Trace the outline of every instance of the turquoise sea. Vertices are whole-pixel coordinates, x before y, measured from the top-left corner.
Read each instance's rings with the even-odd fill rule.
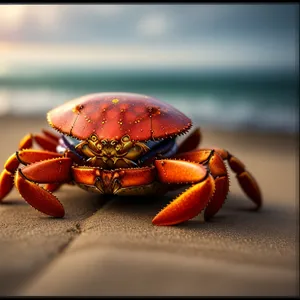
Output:
[[[269,71],[203,71],[187,69],[159,70],[120,70],[114,69],[106,70],[94,68],[93,70],[80,68],[44,69],[38,69],[23,68],[13,70],[9,73],[0,75],[0,117],[6,115],[25,115],[29,116],[42,115],[55,106],[76,97],[89,93],[118,91],[140,93],[156,97],[173,105],[191,117],[194,122],[202,126],[232,130],[243,130],[293,133],[298,131],[298,108],[299,104],[298,83],[299,75],[295,72],[279,70]]]

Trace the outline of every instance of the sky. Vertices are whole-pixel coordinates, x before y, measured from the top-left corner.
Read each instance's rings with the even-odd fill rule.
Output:
[[[198,4],[188,5],[170,4],[164,5],[156,4],[138,4],[82,5],[0,5],[0,75],[11,65],[26,64],[37,65],[78,64],[92,66],[96,64],[102,66],[110,65],[165,66],[179,65],[212,67],[219,66],[278,67],[295,68],[298,52],[299,4]]]

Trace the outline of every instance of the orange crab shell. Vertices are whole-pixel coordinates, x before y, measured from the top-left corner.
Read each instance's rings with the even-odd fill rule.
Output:
[[[129,135],[133,140],[145,141],[151,139],[158,139],[170,137],[183,133],[189,130],[192,125],[191,120],[177,109],[166,103],[164,103],[155,98],[144,95],[129,93],[98,93],[84,96],[73,100],[55,108],[49,112],[47,116],[49,124],[54,128],[62,133],[72,136],[81,140],[85,140],[92,134],[96,134],[99,139],[118,140],[125,135]]]

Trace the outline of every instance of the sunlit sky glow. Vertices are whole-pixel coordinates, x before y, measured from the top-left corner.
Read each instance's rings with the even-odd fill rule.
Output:
[[[74,65],[78,64],[90,66],[145,66],[149,67],[178,65],[212,67],[241,67],[295,67],[298,53],[298,43],[297,39],[299,26],[298,4],[273,4],[207,5],[122,5],[118,4],[110,5],[97,4],[99,5],[0,5],[0,76],[11,66],[22,64],[37,65]]]

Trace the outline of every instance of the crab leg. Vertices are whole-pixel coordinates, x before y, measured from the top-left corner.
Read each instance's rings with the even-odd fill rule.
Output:
[[[34,140],[42,149],[54,152],[56,152],[56,148],[58,144],[59,137],[55,134],[45,129],[42,129],[43,134],[28,134],[24,136],[21,140],[19,144],[19,150],[32,148],[33,144]]]
[[[59,138],[61,138],[57,135],[45,129],[42,129],[43,134],[54,141],[58,144],[59,142]]]
[[[255,179],[249,171],[247,171],[245,165],[236,157],[227,151],[223,149],[215,148],[215,151],[221,156],[223,160],[227,160],[230,167],[234,173],[235,173],[239,183],[246,195],[257,205],[257,209],[261,208],[262,202],[262,195],[258,184]]]
[[[201,133],[200,128],[197,127],[178,147],[177,154],[186,152],[191,151],[197,148],[201,141]]]
[[[61,154],[47,151],[28,149],[18,151],[10,156],[6,162],[4,166],[4,170],[0,173],[0,202],[12,189],[14,184],[13,181],[13,177],[20,164],[27,165],[36,162],[48,159],[61,157]],[[48,190],[53,190],[54,186],[49,186]]]
[[[22,169],[18,169],[15,176],[15,184],[21,195],[25,200],[29,204],[39,211],[48,215],[56,217],[63,217],[65,213],[62,205],[57,198],[48,191],[39,186],[38,183],[49,183],[53,184],[70,182],[72,180],[71,173],[72,160],[69,158],[63,157],[61,158],[55,158],[48,160],[37,162],[27,166]]]
[[[50,138],[46,136],[40,135],[39,134],[33,135],[31,134],[30,136],[32,141],[31,144],[34,140],[42,149],[54,152],[56,152],[56,148],[58,144],[57,142]]]
[[[19,150],[32,148],[33,144],[32,135],[30,134],[25,135],[20,141],[19,144]]]
[[[199,214],[208,204],[215,191],[215,183],[213,178],[205,167],[197,163],[185,161],[169,159],[164,159],[155,161],[155,165],[158,173],[158,178],[160,182],[172,184],[194,184],[188,189],[174,200],[155,216],[152,222],[155,225],[174,225],[191,219]]]

